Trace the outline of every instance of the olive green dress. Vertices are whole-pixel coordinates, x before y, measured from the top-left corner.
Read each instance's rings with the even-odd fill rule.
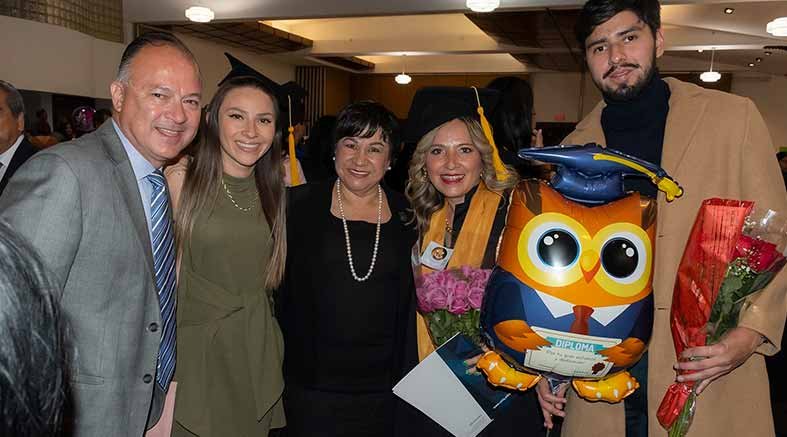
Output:
[[[239,179],[224,175],[224,183],[237,204],[233,203],[222,186],[214,205],[197,215],[190,242],[184,244],[179,274],[177,328],[177,364],[175,377],[177,388],[173,436],[267,436],[269,429],[285,425],[281,397],[283,389],[282,367],[283,343],[279,326],[273,315],[264,282],[272,244],[269,226],[261,209],[253,177]],[[246,208],[252,206],[251,211],[243,211],[237,207]]]

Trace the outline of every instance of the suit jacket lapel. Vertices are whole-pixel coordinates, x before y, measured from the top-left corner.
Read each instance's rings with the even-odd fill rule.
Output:
[[[138,184],[130,162],[124,148],[111,123],[104,123],[96,132],[100,136],[102,143],[110,158],[115,164],[115,180],[128,211],[134,228],[134,232],[142,246],[150,273],[154,272],[152,251],[149,232]]]
[[[10,178],[22,164],[30,158],[37,151],[30,142],[23,138],[19,146],[13,156],[3,176],[2,181],[0,181],[0,193],[2,193]]]
[[[685,154],[696,132],[707,105],[707,99],[696,90],[702,90],[694,85],[684,83],[672,78],[665,78],[671,92],[669,103],[669,111],[665,131],[662,156],[662,167],[673,176],[678,173]]]

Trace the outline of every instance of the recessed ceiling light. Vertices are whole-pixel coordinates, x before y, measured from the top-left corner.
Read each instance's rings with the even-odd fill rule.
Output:
[[[210,8],[199,6],[193,6],[188,8],[185,12],[185,16],[191,21],[195,22],[204,23],[212,21],[215,17],[214,12]]]
[[[704,49],[698,49],[698,51],[697,49],[698,53],[703,53]]]
[[[767,24],[766,29],[767,32],[775,36],[787,36],[787,17],[781,17],[775,19]]]
[[[500,4],[500,0],[466,0],[466,6],[474,12],[490,12],[497,8]]]
[[[730,7],[726,8],[725,7],[724,12],[726,14],[733,14],[735,10],[734,8],[728,8]]]
[[[763,53],[767,56],[771,56],[772,54],[772,52],[770,51],[766,51]]]
[[[749,67],[753,67],[756,65],[753,63],[749,63],[748,65]]]
[[[758,63],[762,62],[763,60],[762,58],[758,57],[754,59],[756,60],[755,61]]]

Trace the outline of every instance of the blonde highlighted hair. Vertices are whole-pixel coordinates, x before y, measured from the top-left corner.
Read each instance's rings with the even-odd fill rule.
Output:
[[[432,214],[441,208],[444,203],[444,197],[430,181],[426,169],[426,159],[428,151],[432,146],[438,130],[454,120],[451,120],[433,129],[427,133],[419,140],[410,163],[405,193],[412,206],[419,235],[423,236],[427,232]],[[482,162],[482,170],[481,179],[489,190],[502,195],[503,191],[514,187],[519,180],[516,171],[510,166],[505,166],[505,174],[502,180],[497,180],[492,158],[492,148],[483,132],[479,121],[471,117],[462,117],[457,119],[462,121],[466,126],[473,144],[480,154]]]

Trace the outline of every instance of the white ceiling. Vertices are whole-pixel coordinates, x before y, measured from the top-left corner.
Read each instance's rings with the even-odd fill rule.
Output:
[[[284,57],[294,63],[310,63],[314,55],[358,56],[376,64],[375,73],[391,73],[405,68],[410,72],[520,72],[531,71],[507,53],[535,53],[545,50],[531,47],[512,47],[499,44],[479,29],[465,15],[464,0],[129,0],[124,0],[124,12],[127,21],[148,23],[182,21],[184,8],[194,5],[209,6],[215,11],[217,20],[261,19],[270,25],[315,41],[311,49]],[[772,56],[764,57],[763,45],[787,45],[787,38],[775,38],[765,32],[765,23],[779,16],[787,16],[787,0],[761,2],[676,1],[664,2],[662,20],[668,52],[660,63],[662,70],[677,71],[696,71],[707,69],[711,53],[698,54],[696,49],[716,47],[718,69],[725,71],[745,71],[787,75],[787,52],[775,50]],[[576,8],[584,2],[575,0],[501,0],[501,11],[552,8]],[[747,66],[757,57],[764,59],[753,68]],[[736,10],[731,16],[723,13],[725,6]]]

